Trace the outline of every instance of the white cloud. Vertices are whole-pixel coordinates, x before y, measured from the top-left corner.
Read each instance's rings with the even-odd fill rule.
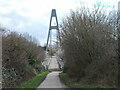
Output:
[[[72,8],[75,8],[76,6],[76,2],[74,2],[71,0],[33,0],[35,1],[31,0],[19,0],[21,1],[17,0],[10,0],[5,2],[5,0],[1,1],[0,3],[4,4],[8,4],[8,7],[2,8],[4,7],[0,7],[0,11],[7,13],[9,13],[11,11],[16,11],[21,15],[33,18],[37,18],[43,16],[47,13],[51,11],[51,9],[52,9],[54,8],[59,10],[63,12],[67,11]]]
[[[26,26],[26,24],[22,22],[20,22],[18,26],[15,26],[19,29],[21,29]]]
[[[70,9],[77,9],[75,8],[80,7],[81,4],[84,5],[88,6],[89,8],[93,6],[96,2],[101,2],[105,4],[106,6],[113,5],[117,8],[117,4],[119,0],[0,0],[0,23],[6,26],[10,26],[16,28],[15,30],[17,30],[21,32],[27,32],[34,36],[36,36],[37,39],[38,37],[40,41],[41,38],[42,43],[47,41],[45,41],[46,37],[47,39],[47,34],[49,25],[49,21],[52,8],[57,10],[58,20],[59,22],[61,18],[68,13]],[[109,10],[111,10],[111,7],[108,7]],[[39,33],[40,35],[40,36],[38,35]],[[44,37],[45,39],[43,39]]]
[[[0,18],[0,22],[5,25],[8,25],[11,21],[12,20],[8,17],[5,18],[1,17]]]

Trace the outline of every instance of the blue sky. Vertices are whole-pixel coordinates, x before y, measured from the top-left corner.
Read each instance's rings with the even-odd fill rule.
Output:
[[[59,23],[60,23],[63,17],[69,13],[70,9],[75,9],[81,6],[80,5],[80,4],[84,4],[84,5],[89,7],[90,9],[97,1],[97,3],[101,2],[106,7],[108,7],[108,10],[111,10],[111,7],[115,7],[116,10],[117,8],[117,4],[119,0],[0,0],[0,22],[1,26],[3,26],[11,30],[12,31],[16,31],[22,33],[28,33],[34,37],[38,39],[40,44],[43,45],[46,43],[47,35],[48,33],[49,23],[51,12],[52,9],[56,9]]]

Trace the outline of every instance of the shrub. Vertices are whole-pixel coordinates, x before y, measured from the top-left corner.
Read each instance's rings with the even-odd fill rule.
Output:
[[[27,80],[28,80],[33,77],[37,74],[41,72],[42,70],[41,65],[42,67],[41,63],[44,59],[45,55],[44,57],[44,52],[42,48],[41,47],[37,45],[37,41],[33,38],[27,34],[20,34],[16,32],[9,32],[4,31],[2,39],[3,45],[2,49],[3,53],[2,51],[3,67],[3,87],[15,87],[19,85],[23,82]],[[36,65],[38,65],[40,66],[36,68]]]
[[[106,85],[110,86],[110,85],[114,86],[117,85],[117,52],[116,52],[118,47],[117,46],[116,19],[116,13],[107,14],[106,11],[103,10],[98,7],[99,8],[94,8],[91,10],[90,10],[86,8],[82,8],[79,10],[75,11],[71,11],[69,15],[64,18],[61,25],[62,30],[61,34],[62,40],[62,49],[64,50],[65,70],[66,72],[70,77],[77,78],[77,81],[80,81],[80,83],[85,84],[99,84]]]

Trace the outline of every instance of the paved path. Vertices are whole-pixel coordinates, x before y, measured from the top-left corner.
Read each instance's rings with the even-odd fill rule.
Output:
[[[53,58],[49,58],[51,59],[50,64],[48,68],[50,70],[54,70],[55,68],[55,70],[59,69],[58,63],[56,57],[56,56],[51,57]]]
[[[45,80],[38,86],[37,90],[39,90],[39,88],[68,88],[60,81],[59,75],[60,71],[52,71],[52,72],[48,74]],[[49,58],[49,60],[48,60],[50,64],[49,63],[48,69],[51,70],[58,70],[59,68],[58,63],[56,57],[56,56],[51,57],[53,58]],[[63,90],[64,90],[65,89],[63,89]]]
[[[60,71],[54,71],[49,74],[48,75],[44,81],[39,85],[41,86],[38,86],[38,90],[40,88],[68,88],[62,83],[61,82],[58,75],[59,75]]]

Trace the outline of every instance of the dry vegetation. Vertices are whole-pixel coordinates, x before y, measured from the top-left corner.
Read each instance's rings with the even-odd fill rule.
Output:
[[[108,14],[102,9],[98,7],[97,7],[90,10],[86,8],[82,8],[76,11],[71,11],[69,15],[64,18],[61,25],[62,31],[61,35],[62,39],[62,48],[64,51],[64,59],[65,61],[64,72],[66,72],[68,76],[75,79],[72,80],[79,83],[82,85],[100,85],[113,87],[117,85],[117,48],[118,50],[117,41],[118,43],[117,36],[117,27],[116,29],[117,23],[116,12],[112,12]]]
[[[38,74],[44,70],[43,66],[41,64],[45,57],[44,51],[43,51],[42,47],[37,45],[37,40],[34,38],[33,38],[27,34],[21,34],[14,32],[4,31],[3,33],[2,40],[3,48],[2,46],[2,51],[3,67],[3,87],[14,87],[18,86],[24,82],[30,79]]]

